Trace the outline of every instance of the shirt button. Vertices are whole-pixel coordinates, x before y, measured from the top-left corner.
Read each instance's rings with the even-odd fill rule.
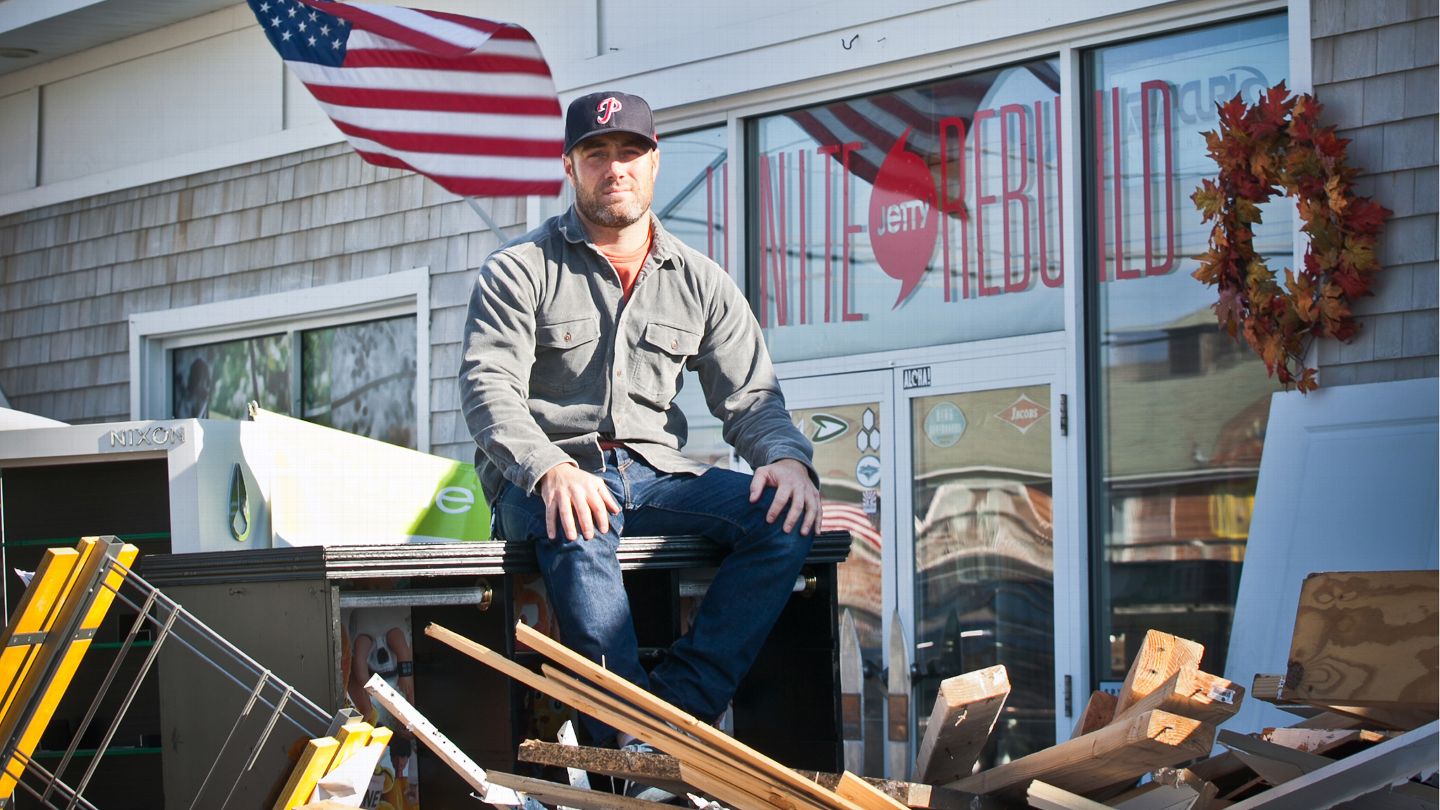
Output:
[[[571,341],[572,337],[571,333],[568,332],[563,335],[563,340],[567,342]]]
[[[619,369],[617,369],[614,375],[618,378],[622,378],[623,376],[623,370]]]
[[[672,340],[671,344],[671,348],[674,349],[678,349],[678,340]]]

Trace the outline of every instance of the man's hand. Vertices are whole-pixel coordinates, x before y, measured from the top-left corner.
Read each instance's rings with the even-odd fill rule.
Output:
[[[550,469],[541,477],[538,488],[546,509],[546,527],[549,538],[553,540],[557,537],[557,526],[568,541],[576,541],[581,534],[586,540],[593,539],[596,529],[603,533],[608,531],[609,514],[619,514],[621,510],[601,478],[581,470],[572,463],[562,463]]]
[[[809,535],[813,528],[818,528],[821,516],[820,493],[810,479],[808,468],[797,459],[782,459],[755,469],[750,490],[750,502],[755,503],[760,499],[766,486],[775,486],[776,493],[766,516],[767,523],[774,523],[781,513],[789,505],[783,528],[788,533],[803,518],[800,528],[801,535]]]

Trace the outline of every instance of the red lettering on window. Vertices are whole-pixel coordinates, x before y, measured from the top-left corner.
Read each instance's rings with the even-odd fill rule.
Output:
[[[769,326],[768,286],[774,283],[775,326],[784,326],[787,322],[787,282],[785,262],[785,226],[783,206],[783,173],[780,179],[782,197],[778,220],[771,178],[770,162],[767,156],[760,154],[758,168],[760,220],[760,326],[765,327]]]
[[[849,167],[851,154],[863,148],[864,144],[860,142],[848,142],[843,145],[841,152],[841,160],[843,173],[842,202],[842,296],[841,319],[846,322],[864,320],[863,315],[850,311],[851,234],[863,232],[863,227],[851,224],[850,183],[852,175]]]
[[[1126,270],[1123,261],[1125,244],[1123,226],[1124,222],[1122,197],[1123,191],[1123,156],[1121,140],[1123,126],[1122,109],[1122,91],[1120,87],[1111,88],[1112,128],[1112,158],[1113,172],[1112,176],[1114,203],[1113,209],[1114,217],[1115,273],[1116,280],[1138,278],[1141,274],[1138,269]]]
[[[969,297],[968,246],[968,215],[964,201],[965,193],[965,163],[964,158],[965,122],[957,117],[943,117],[939,123],[939,172],[940,182],[939,205],[941,220],[943,288],[943,301],[948,302],[953,301],[951,280],[952,276],[949,215],[953,214],[960,225],[961,245],[960,251],[962,288],[961,297]],[[950,133],[954,133],[956,140],[954,163],[957,185],[954,198],[950,196],[950,184],[949,171],[951,166],[950,143]]]
[[[976,110],[972,120],[972,147],[975,158],[974,186],[976,195],[973,219],[976,237],[976,278],[980,296],[988,296],[1000,293],[1002,289],[999,285],[987,287],[984,248],[984,205],[998,201],[996,196],[983,194],[983,121],[997,116],[994,110]]]
[[[827,323],[832,321],[831,308],[832,295],[833,217],[832,170],[833,160],[822,160],[825,166],[824,185],[825,189],[824,220],[824,309],[823,320]],[[840,145],[827,145],[816,148],[816,153],[826,158],[840,152]]]
[[[999,116],[1001,148],[1000,153],[1003,244],[1004,250],[1004,290],[1008,293],[1021,292],[1029,288],[1031,277],[1030,225],[1029,197],[1024,192],[1029,183],[1028,178],[1029,149],[1027,143],[1027,111],[1024,106],[1017,104],[1002,105]],[[1015,280],[1012,271],[1011,227],[1010,220],[1012,203],[1019,203],[1021,213],[1022,273],[1019,280]],[[1019,172],[1019,181],[1013,189],[1009,186],[1010,140],[1008,121],[1013,116],[1019,120],[1015,128],[1018,136]]]
[[[1141,84],[1141,126],[1143,201],[1144,207],[1145,275],[1162,275],[1170,271],[1174,263],[1174,212],[1172,134],[1171,112],[1172,108],[1171,90],[1168,81],[1152,80]],[[1166,244],[1164,263],[1153,263],[1153,219],[1152,188],[1153,184],[1151,118],[1150,98],[1152,90],[1160,93],[1160,107],[1163,125],[1164,172],[1162,181]]]
[[[1097,254],[1097,275],[1100,282],[1108,281],[1107,258],[1105,243],[1105,222],[1106,210],[1105,206],[1104,137],[1105,121],[1104,108],[1104,91],[1097,90],[1094,94],[1096,195],[1095,206],[1095,242]]]

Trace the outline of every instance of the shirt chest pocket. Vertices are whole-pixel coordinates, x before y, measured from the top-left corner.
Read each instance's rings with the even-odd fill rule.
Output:
[[[600,324],[593,318],[583,318],[537,325],[535,359],[529,382],[532,394],[568,394],[596,384],[603,370],[604,358],[599,349]]]
[[[679,390],[680,378],[686,359],[699,351],[701,335],[687,328],[662,323],[652,322],[647,325],[632,360],[632,389],[637,398],[662,410],[667,408]]]

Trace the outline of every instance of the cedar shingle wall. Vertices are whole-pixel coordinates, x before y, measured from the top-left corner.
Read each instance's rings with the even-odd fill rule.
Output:
[[[1326,339],[1318,346],[1322,386],[1437,376],[1437,361],[1437,149],[1437,7],[1435,0],[1312,0],[1312,50],[1316,95],[1326,108],[1324,117],[1351,140],[1350,161],[1364,172],[1357,189],[1395,212],[1381,236],[1378,257],[1384,269],[1376,278],[1373,296],[1356,305],[1362,330],[1350,345]]]
[[[458,366],[461,323],[474,271],[498,242],[465,204],[418,175],[364,165],[346,146],[337,145],[0,217],[0,385],[12,407],[73,423],[130,419],[128,321],[131,314],[310,288],[427,266],[431,273],[430,421],[432,452],[471,461],[473,446],[459,414],[454,375]],[[520,233],[524,216],[523,200],[498,200],[488,207],[508,238]]]

